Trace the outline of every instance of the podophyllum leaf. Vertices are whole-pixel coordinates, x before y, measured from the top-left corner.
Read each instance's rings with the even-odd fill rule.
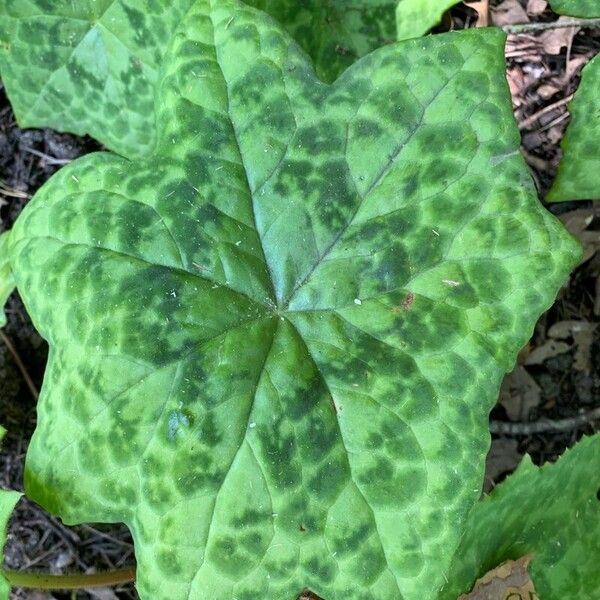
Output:
[[[561,144],[563,154],[556,179],[546,198],[550,201],[563,201],[600,198],[600,153],[597,142],[600,131],[600,102],[598,96],[598,86],[600,82],[600,55],[591,61],[583,70],[581,82],[574,99],[569,106],[572,119]]]
[[[0,0],[0,72],[19,123],[22,127],[49,127],[78,134],[89,134],[113,151],[130,157],[150,153],[155,142],[154,106],[154,87],[165,46],[192,0],[54,0]]]
[[[390,45],[362,59],[330,87],[318,81],[304,54],[268,16],[230,0],[201,0],[190,10],[166,60],[157,120],[162,127],[155,157],[134,163],[105,153],[86,157],[63,169],[31,201],[10,236],[11,262],[17,283],[37,327],[50,343],[50,357],[26,471],[28,494],[69,521],[125,521],[134,532],[142,598],[163,599],[294,598],[306,586],[327,599],[434,599],[459,540],[462,521],[479,494],[485,450],[488,446],[487,415],[496,398],[500,380],[580,254],[578,246],[539,204],[522,158],[504,72],[503,33],[479,30]]]
[[[600,5],[597,0],[550,0],[550,4],[554,12],[564,15],[576,17],[591,18],[600,17]]]
[[[6,533],[8,522],[11,516],[15,506],[21,497],[21,493],[11,490],[4,490],[0,489],[0,564],[2,564],[4,548],[6,541]],[[0,570],[0,600],[8,600],[10,593],[10,583],[5,578]],[[0,426],[0,442],[5,436],[6,430]]]
[[[394,41],[420,37],[438,23],[445,10],[455,4],[457,0],[326,0],[310,0],[303,2],[292,0],[249,0],[245,3],[265,11],[278,20],[313,59],[317,75],[326,82],[332,82],[347,68],[359,58],[379,47]]]
[[[8,236],[7,232],[0,235],[0,327],[4,327],[6,324],[6,317],[3,310],[4,305],[14,288],[14,282],[9,262]]]
[[[396,13],[397,17],[397,34],[399,40],[414,38],[423,35],[439,23],[444,13],[448,9],[457,4],[457,0],[399,0]]]
[[[317,75],[326,82],[332,82],[348,67],[361,57],[381,46],[396,41],[397,35],[395,10],[400,0],[311,0],[300,2],[293,0],[247,0],[247,4],[265,11],[278,20],[313,59]]]
[[[540,599],[567,598],[571,600],[589,600],[600,596],[600,503],[597,496],[600,486],[600,434],[584,439],[560,458],[557,463],[545,465],[541,468],[534,466],[529,457],[525,457],[515,473],[493,491],[491,495],[476,505],[468,519],[467,531],[448,577],[450,584],[442,595],[444,599],[455,600],[459,593],[469,588],[477,577],[507,559],[515,559],[531,552],[534,556],[529,569]]]

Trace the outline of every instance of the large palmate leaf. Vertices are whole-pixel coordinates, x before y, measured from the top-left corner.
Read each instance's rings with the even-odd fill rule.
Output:
[[[49,364],[39,406],[39,423],[26,460],[27,493],[68,521],[125,521],[135,535],[140,594],[153,600],[291,598],[307,586],[328,599],[435,599],[461,535],[461,524],[478,496],[487,441],[487,416],[502,377],[580,254],[577,245],[539,204],[522,158],[504,73],[504,34],[495,30],[468,31],[386,46],[357,62],[331,87],[317,80],[304,52],[267,16],[232,0],[199,0],[190,10],[166,57],[157,120],[162,125],[154,157],[134,162],[104,153],[80,159],[56,175],[26,208],[9,237],[11,270],[34,321],[50,345]]]
[[[569,107],[572,119],[561,145],[563,153],[556,179],[547,197],[548,201],[563,201],[585,199],[600,199],[600,150],[598,143],[600,132],[600,99],[598,95],[598,86],[600,82],[600,56],[593,59],[583,70],[581,84]]]
[[[111,149],[126,156],[135,156],[148,153],[155,143],[154,104],[154,88],[165,47],[174,29],[193,0],[17,0],[0,0],[0,72],[19,123],[24,127],[47,127],[79,134],[89,134]]]
[[[527,456],[514,474],[487,498],[475,506],[468,520],[466,531],[449,576],[449,584],[441,598],[455,600],[460,593],[469,589],[476,577],[507,559],[514,559],[532,552],[533,560],[529,569],[540,597],[546,599],[590,600],[600,597],[600,502],[597,496],[600,486],[600,434],[583,440],[556,462],[538,469]]]
[[[588,18],[600,17],[600,5],[597,0],[550,0],[550,4],[552,8],[556,13],[569,16]]]

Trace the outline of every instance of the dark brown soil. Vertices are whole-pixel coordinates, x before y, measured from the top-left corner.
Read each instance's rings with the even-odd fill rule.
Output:
[[[591,255],[573,274],[552,308],[539,320],[533,339],[520,358],[520,366],[533,381],[534,400],[517,420],[523,422],[575,417],[600,405],[600,326],[591,332],[585,343],[571,335],[564,336],[562,351],[552,353],[535,364],[527,364],[536,350],[547,346],[552,326],[573,320],[591,329],[600,322],[600,254],[593,249],[595,231],[600,249],[600,210],[594,213],[592,202],[552,205],[548,209],[560,215],[583,207],[591,210],[585,229]],[[515,114],[523,132],[523,150],[542,195],[547,191],[553,179],[560,155],[559,142],[568,121],[565,99],[577,88],[581,67],[600,50],[600,32],[581,31],[557,54],[550,54],[540,40],[541,35],[511,36],[507,49],[508,78],[514,98]],[[68,527],[25,499],[19,504],[11,521],[6,553],[6,566],[15,569],[36,569],[53,572],[104,570],[133,564],[133,546],[125,526],[90,526]],[[10,227],[31,195],[65,162],[98,148],[94,141],[45,130],[21,130],[16,125],[5,95],[0,83],[0,231]],[[6,344],[0,340],[0,415],[8,433],[0,455],[0,487],[22,489],[23,462],[29,438],[35,426],[35,399]],[[498,464],[488,470],[487,487],[493,487],[514,468],[519,455],[528,452],[538,464],[555,459],[581,436],[599,430],[599,422],[591,421],[559,432],[494,436],[494,447]],[[35,331],[16,293],[8,303],[7,311],[9,322],[5,330],[35,387],[41,387],[47,352],[46,344]],[[477,16],[474,10],[459,5],[446,20],[444,27],[457,29],[474,25]],[[50,594],[16,590],[12,598],[36,600],[97,598],[89,593]],[[491,419],[506,422],[515,418],[510,407],[516,393],[507,383],[503,402],[494,409]],[[125,586],[102,598],[137,598],[131,586]],[[531,20],[553,20],[557,17],[547,10]],[[527,8],[527,0],[504,0]],[[492,9],[502,3],[491,0]]]

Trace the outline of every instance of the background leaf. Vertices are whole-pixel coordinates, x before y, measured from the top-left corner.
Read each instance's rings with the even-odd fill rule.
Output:
[[[458,3],[456,0],[398,0],[397,10],[396,14],[397,18],[397,34],[399,40],[408,39],[422,36],[427,33],[430,29],[439,24],[444,13],[450,8]]]
[[[583,70],[581,83],[569,108],[572,118],[561,144],[563,154],[556,179],[547,196],[548,201],[564,201],[600,198],[600,153],[597,142],[600,135],[600,100],[598,96],[598,87],[600,83],[600,56],[593,59]]]
[[[328,599],[435,599],[461,535],[461,524],[479,495],[488,434],[488,412],[495,402],[500,381],[580,254],[578,246],[539,204],[522,157],[505,77],[503,33],[491,30],[468,31],[386,46],[356,63],[331,87],[317,80],[306,56],[270,18],[235,1],[197,1],[170,47],[160,88],[159,140],[154,157],[133,162],[107,154],[91,155],[60,171],[27,207],[10,235],[11,267],[33,321],[50,344],[50,357],[26,469],[27,494],[69,521],[125,521],[135,537],[141,597],[152,599],[294,597],[306,586]]]
[[[149,154],[155,142],[154,107],[154,86],[167,42],[193,0],[55,0],[0,0],[0,72],[18,121],[22,127],[48,127],[81,135],[89,134],[111,150],[128,157]]]
[[[399,0],[310,0],[303,2],[292,0],[249,0],[248,4],[265,11],[278,20],[312,58],[317,75],[326,82],[332,82],[348,67],[361,57],[383,45],[396,41],[397,35],[395,12]]]
[[[575,17],[592,18],[600,17],[600,7],[597,0],[549,0],[552,10],[558,14]]]
[[[3,308],[9,296],[12,292],[14,288],[14,283],[9,263],[8,236],[7,232],[0,235],[0,327],[4,327],[6,324],[6,317],[4,313]]]
[[[525,457],[515,473],[493,491],[491,495],[476,505],[469,516],[466,533],[449,576],[450,584],[442,594],[443,599],[454,600],[460,592],[468,590],[478,576],[508,559],[516,559],[529,553],[534,555],[529,570],[540,598],[567,598],[571,600],[587,600],[600,596],[600,574],[598,567],[600,552],[600,502],[597,496],[600,489],[600,433],[581,441],[571,450],[567,451],[555,464],[548,464],[540,468],[533,465],[529,457]]]
[[[318,77],[327,82],[332,82],[347,68],[359,58],[379,47],[394,41],[420,37],[438,24],[445,10],[456,4],[456,0],[312,0],[303,3],[292,0],[249,0],[248,4],[265,11],[278,20],[312,58]]]

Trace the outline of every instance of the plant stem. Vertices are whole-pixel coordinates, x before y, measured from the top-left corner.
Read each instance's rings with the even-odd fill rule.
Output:
[[[63,590],[84,589],[113,586],[135,582],[135,567],[131,567],[117,570],[98,573],[84,574],[55,575],[44,573],[37,573],[3,570],[2,574],[12,586],[43,590]]]
[[[572,27],[589,28],[600,29],[600,19],[574,19],[550,22],[541,22],[512,25],[507,25],[502,27],[503,31],[510,34],[519,34],[530,33],[555,29],[560,29]]]

